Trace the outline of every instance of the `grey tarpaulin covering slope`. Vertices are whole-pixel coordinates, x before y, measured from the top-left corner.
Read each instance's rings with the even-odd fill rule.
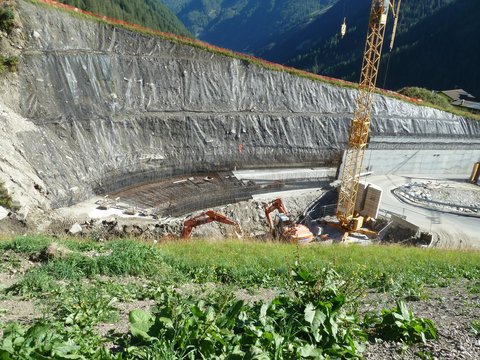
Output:
[[[216,169],[230,169],[234,167],[329,166],[339,164],[354,106],[355,91],[272,71],[238,60],[217,55],[191,47],[136,33],[69,15],[63,12],[20,1],[25,42],[21,57],[20,79],[17,85],[20,96],[12,98],[4,103],[35,124],[35,130],[19,132],[16,137],[24,144],[23,154],[47,187],[54,206],[71,204],[99,192],[174,174]],[[454,141],[456,151],[465,151],[472,157],[480,158],[480,123],[429,108],[416,106],[382,96],[376,96],[372,128],[371,149],[387,150],[446,151]],[[457,164],[448,171],[456,171],[466,164]]]

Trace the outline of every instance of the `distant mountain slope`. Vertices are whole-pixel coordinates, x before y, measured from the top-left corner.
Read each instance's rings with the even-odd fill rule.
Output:
[[[84,10],[105,15],[114,18],[138,24],[162,31],[191,37],[192,35],[172,11],[171,11],[158,0],[57,0],[60,2],[71,5]]]
[[[480,23],[478,19],[480,12],[480,0],[403,0],[395,48],[390,60],[386,88],[397,89],[406,86],[419,86],[437,89],[460,87],[480,96],[480,52],[477,47],[480,36]],[[289,37],[272,48],[257,54],[267,59],[314,72],[353,81],[358,81],[367,28],[370,0],[350,0],[347,9],[348,34],[342,41],[338,34],[339,26],[345,13],[343,1],[339,2],[328,11],[306,27],[290,33]],[[378,85],[383,86],[386,65],[388,57],[384,55]],[[384,49],[384,53],[388,53],[392,22],[387,30]]]
[[[321,74],[358,82],[367,28],[371,0],[297,0],[162,0],[186,25],[199,38],[216,45],[239,51],[246,52],[265,59]],[[402,0],[402,5],[396,45],[391,57],[385,87],[395,90],[405,86],[420,86],[439,90],[447,88],[462,87],[480,98],[480,53],[478,44],[480,37],[480,0]],[[383,56],[378,86],[383,86],[388,56]],[[347,17],[347,35],[342,41],[338,34],[343,17]],[[386,34],[385,55],[388,51],[392,22],[391,20]]]
[[[422,21],[398,38],[398,49],[391,58],[388,76],[387,87],[397,88],[413,85],[426,87],[431,89],[442,90],[460,87],[472,93],[480,99],[480,0],[459,0]]]
[[[301,0],[295,1],[285,0],[171,0],[162,0],[169,7],[199,39],[237,51],[248,52],[257,54],[275,45],[290,31],[302,28],[319,16],[326,9],[338,0]]]

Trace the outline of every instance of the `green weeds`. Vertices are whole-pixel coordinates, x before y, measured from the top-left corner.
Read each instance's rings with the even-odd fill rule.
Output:
[[[475,336],[480,338],[480,320],[474,320],[473,322],[472,320],[470,327],[471,327],[471,331]]]
[[[14,208],[13,201],[7,190],[2,182],[0,182],[0,206],[4,207],[8,209],[12,209]],[[3,71],[2,70],[3,64],[1,54],[0,56],[0,75]]]
[[[395,246],[378,246],[362,247],[358,246],[310,247],[297,248],[293,245],[227,241],[220,243],[212,243],[197,241],[188,243],[166,243],[158,246],[164,261],[174,270],[185,275],[194,282],[213,282],[232,283],[246,287],[257,286],[281,286],[290,271],[290,267],[297,259],[309,270],[325,267],[334,268],[341,276],[354,277],[365,287],[387,292],[410,300],[421,299],[425,296],[424,286],[446,286],[450,279],[466,278],[471,280],[480,279],[480,253],[474,252],[410,248]]]
[[[476,282],[468,286],[468,289],[471,294],[480,294],[480,281],[476,281]]]
[[[196,358],[270,358],[274,359],[327,358],[357,359],[361,357],[369,334],[371,340],[401,341],[406,346],[436,338],[436,328],[430,320],[415,317],[400,299],[396,308],[368,316],[363,323],[358,318],[358,298],[368,289],[387,293],[393,298],[413,300],[423,299],[429,286],[444,286],[455,279],[468,278],[472,292],[480,279],[480,253],[466,252],[371,246],[294,247],[290,245],[247,242],[176,242],[153,245],[131,240],[121,240],[103,243],[86,240],[55,239],[56,244],[69,250],[59,256],[45,257],[39,256],[54,240],[43,236],[28,236],[0,242],[0,250],[6,263],[5,269],[19,270],[28,257],[34,261],[18,282],[4,292],[8,297],[35,300],[41,307],[44,318],[27,326],[12,324],[3,327],[4,334],[0,341],[0,358],[11,359],[17,353],[26,358],[131,359],[164,358],[173,359]],[[123,319],[115,304],[147,299],[154,300],[156,305],[151,312],[136,310],[130,314],[130,333],[99,335],[99,324]],[[235,296],[237,289],[248,289],[254,296],[253,302],[245,302]],[[105,345],[107,340],[117,350],[113,353]],[[472,323],[472,332],[478,331],[478,321]]]
[[[0,30],[9,33],[13,30],[15,17],[13,11],[14,10],[10,7],[0,7]]]
[[[18,69],[18,62],[19,60],[17,56],[6,56],[0,55],[0,74],[7,70],[10,72],[16,72]]]
[[[430,319],[415,317],[403,301],[399,300],[397,303],[397,307],[391,310],[383,310],[380,316],[375,315],[367,317],[366,323],[373,327],[373,336],[388,341],[400,341],[405,344],[410,345],[418,343],[426,343],[427,340],[433,340],[437,339],[437,331],[435,326]]]
[[[292,271],[292,281],[288,286],[293,292],[291,297],[284,294],[279,296],[269,303],[259,303],[249,306],[231,296],[215,296],[199,300],[193,297],[185,298],[172,291],[164,291],[157,310],[154,314],[143,311],[134,311],[130,314],[131,332],[120,341],[127,355],[133,357],[146,358],[169,354],[171,359],[194,358],[209,358],[254,359],[335,358],[350,359],[359,358],[364,348],[365,333],[361,330],[355,309],[349,306],[353,299],[352,293],[346,292],[345,282],[334,272],[325,270],[315,275],[300,267],[295,267]]]

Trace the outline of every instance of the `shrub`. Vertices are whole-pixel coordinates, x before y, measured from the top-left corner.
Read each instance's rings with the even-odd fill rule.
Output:
[[[400,90],[399,92],[404,95],[410,97],[420,99],[431,104],[444,108],[449,108],[450,104],[447,98],[443,94],[437,93],[434,91],[423,88],[415,87],[407,87]]]
[[[409,310],[404,302],[400,300],[397,303],[397,307],[391,310],[384,309],[379,317],[375,317],[367,319],[367,323],[373,324],[374,336],[381,338],[386,341],[400,341],[409,345],[422,342],[426,344],[426,340],[433,340],[437,339],[437,330],[431,319],[415,317],[411,310]]]
[[[475,336],[480,338],[480,320],[475,320],[471,322],[471,331]]]
[[[3,7],[5,8],[0,8],[0,30],[5,31],[9,34],[11,32],[14,26],[14,14],[11,8],[9,7]]]
[[[11,56],[7,57],[4,57],[3,60],[3,64],[7,67],[10,72],[16,72],[18,68],[18,57],[16,56]]]
[[[0,206],[2,206],[8,209],[12,209],[14,208],[13,201],[7,190],[4,186],[4,184],[0,182]],[[1,72],[1,66],[0,67],[0,74]]]
[[[2,74],[5,70],[6,69],[11,72],[16,72],[18,68],[18,57],[16,56],[6,56],[0,55],[0,74]]]

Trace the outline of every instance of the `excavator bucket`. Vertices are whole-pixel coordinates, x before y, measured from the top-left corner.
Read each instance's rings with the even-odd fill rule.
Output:
[[[240,225],[235,221],[229,218],[224,215],[219,213],[212,210],[207,211],[202,213],[198,215],[188,219],[184,221],[181,237],[183,239],[189,239],[191,236],[194,228],[211,222],[217,222],[229,225],[232,225],[240,229]]]

